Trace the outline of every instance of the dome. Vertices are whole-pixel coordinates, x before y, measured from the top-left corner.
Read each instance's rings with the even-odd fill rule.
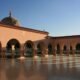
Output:
[[[9,17],[6,17],[1,20],[1,23],[8,25],[15,26],[20,26],[18,20],[17,20],[11,16],[11,12],[9,15]]]

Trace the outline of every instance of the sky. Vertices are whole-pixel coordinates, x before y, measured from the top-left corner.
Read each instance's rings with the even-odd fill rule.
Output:
[[[76,35],[80,35],[80,0],[0,0],[0,20],[1,20],[5,17],[9,16],[9,11],[13,12],[12,13],[12,16],[16,18],[18,21],[19,19],[20,24],[22,27],[26,27],[30,28],[44,31],[48,31],[50,36],[63,36]]]

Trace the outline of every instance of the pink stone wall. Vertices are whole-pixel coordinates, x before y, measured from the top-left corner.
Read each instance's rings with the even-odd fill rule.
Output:
[[[38,41],[39,40],[46,39],[44,38],[48,35],[46,34],[40,33],[28,31],[16,29],[5,27],[0,26],[0,40],[3,48],[4,47],[5,47],[7,43],[10,39],[17,39],[20,43],[21,44],[22,44],[29,40],[34,41]]]
[[[64,45],[67,46],[67,47],[69,50],[71,45],[74,50],[77,44],[80,44],[80,37],[74,37],[68,38],[64,37],[66,38],[59,38],[50,40],[54,42],[53,43],[54,47],[58,46],[56,45],[59,44],[61,49],[63,49]]]

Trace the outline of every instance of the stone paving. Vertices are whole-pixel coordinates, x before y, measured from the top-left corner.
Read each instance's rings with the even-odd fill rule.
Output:
[[[67,56],[63,55],[65,56],[49,56],[49,58],[45,58],[41,57],[43,58],[39,57],[38,59],[29,58],[23,59],[25,60],[15,59],[3,59],[5,60],[0,59],[0,80],[80,80],[80,55],[71,56],[73,55],[71,55]]]

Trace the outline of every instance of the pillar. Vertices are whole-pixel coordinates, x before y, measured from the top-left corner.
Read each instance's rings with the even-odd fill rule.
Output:
[[[68,45],[67,48],[67,53],[66,51],[67,55],[68,57],[70,53],[70,49]]]
[[[45,58],[48,58],[48,48],[46,47],[44,48]]]
[[[24,45],[21,45],[20,51],[20,55],[21,57],[24,56]]]
[[[56,56],[56,51],[57,51],[56,47],[52,47],[52,51],[54,56]]]
[[[45,51],[44,47],[41,46],[41,56],[44,57],[45,55]]]
[[[6,57],[5,53],[6,55],[6,48],[2,48],[2,50],[1,54],[2,58],[5,58]]]
[[[63,47],[61,45],[60,50],[60,54],[62,57],[63,53]]]
[[[38,58],[37,53],[37,45],[35,44],[33,48],[33,58],[36,59]]]
[[[73,46],[72,51],[72,55],[75,55],[75,49],[76,51],[75,46]]]

